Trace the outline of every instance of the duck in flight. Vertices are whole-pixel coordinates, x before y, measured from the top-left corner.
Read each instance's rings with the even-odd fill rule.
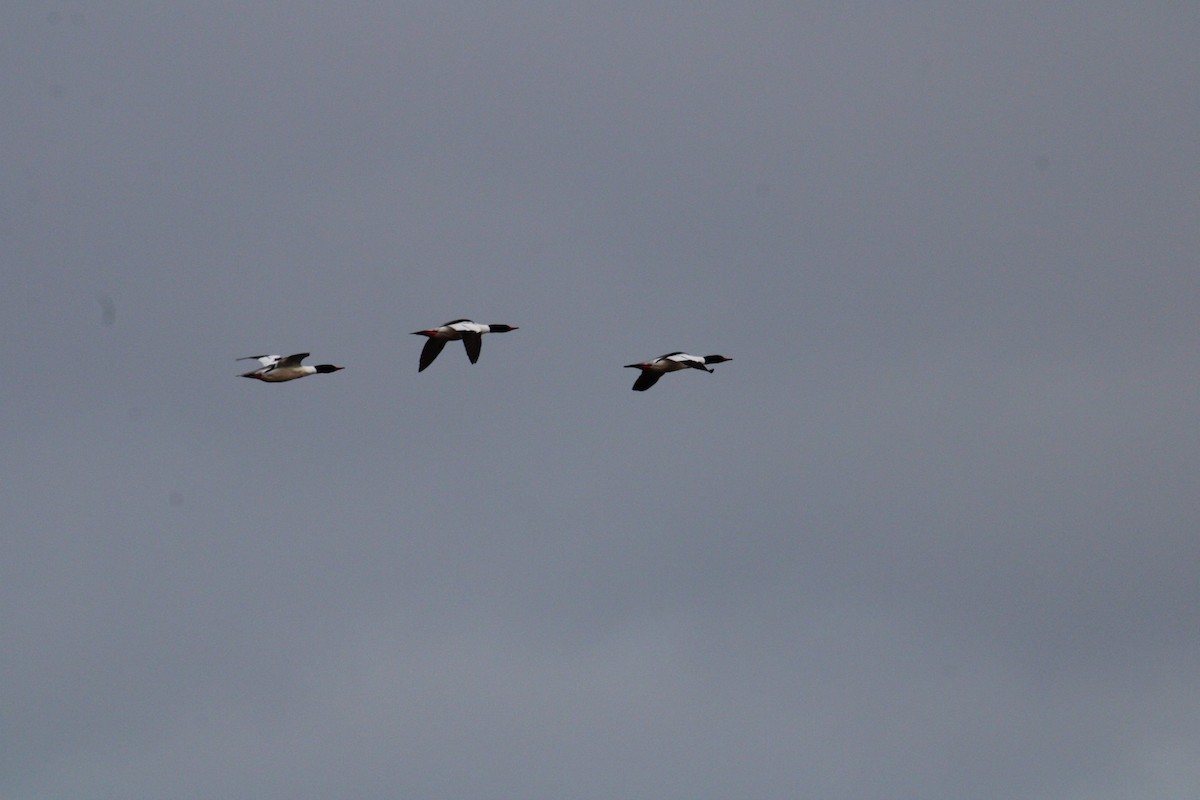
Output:
[[[644,391],[650,388],[666,373],[691,368],[697,369],[711,373],[715,371],[706,365],[731,361],[731,358],[720,355],[697,356],[677,351],[669,353],[647,362],[643,362],[626,365],[626,368],[636,368],[642,371],[631,388],[635,391]]]
[[[311,365],[300,364],[310,353],[299,353],[284,357],[277,355],[264,355],[245,357],[236,360],[256,360],[261,364],[260,368],[240,375],[241,377],[257,379],[266,382],[283,382],[321,373],[332,373],[345,368],[329,364]]]
[[[448,322],[437,328],[417,331],[413,334],[428,337],[420,355],[419,372],[425,370],[438,356],[448,341],[459,340],[463,342],[469,359],[472,364],[476,363],[480,354],[483,334],[494,332],[500,333],[518,330],[517,326],[498,324],[480,324],[467,319],[459,319]]]

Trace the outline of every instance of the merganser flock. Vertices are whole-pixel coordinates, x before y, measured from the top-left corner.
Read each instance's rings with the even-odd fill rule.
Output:
[[[415,331],[414,335],[426,336],[427,340],[420,354],[418,372],[423,371],[432,364],[449,341],[462,340],[470,363],[475,364],[480,356],[483,335],[487,333],[502,333],[518,330],[517,326],[502,324],[480,324],[468,319],[456,319],[445,323],[439,327]],[[732,361],[730,357],[719,355],[698,356],[675,350],[651,360],[625,365],[625,367],[639,369],[640,373],[632,387],[633,391],[647,391],[666,373],[694,368],[711,374],[715,371],[709,365]],[[277,355],[261,355],[244,357],[236,360],[257,360],[261,366],[240,376],[270,383],[290,381],[310,375],[332,373],[345,368],[331,364],[301,365],[310,353],[299,353],[284,357]]]

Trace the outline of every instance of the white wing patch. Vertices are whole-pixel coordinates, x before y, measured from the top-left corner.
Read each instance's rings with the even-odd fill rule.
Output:
[[[237,360],[257,360],[263,368],[268,368],[274,366],[282,359],[282,355],[261,355],[238,358]]]

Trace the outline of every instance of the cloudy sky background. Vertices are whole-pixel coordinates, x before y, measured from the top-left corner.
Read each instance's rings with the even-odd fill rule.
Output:
[[[0,8],[0,291],[3,557],[0,561],[0,798],[21,798],[871,798],[1077,800],[1200,797],[1200,327],[1199,7],[1187,4],[807,4],[509,3],[35,3]],[[419,330],[459,316],[521,326],[488,338],[474,367],[456,344],[418,376]],[[278,386],[237,379],[238,355],[303,351],[347,370]],[[621,365],[677,349],[733,356],[712,375],[673,374],[642,395]]]

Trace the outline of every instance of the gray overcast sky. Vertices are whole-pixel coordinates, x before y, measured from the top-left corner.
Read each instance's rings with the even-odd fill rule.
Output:
[[[1195,4],[293,3],[28,2],[0,8],[0,213],[2,370],[0,796],[8,798],[366,798],[656,799],[1193,800],[1200,795],[1200,268],[1200,7]],[[416,331],[459,316],[521,327],[487,339],[475,367],[455,344],[420,375]],[[348,369],[278,386],[238,379],[237,356],[301,351]],[[643,395],[623,365],[676,349],[733,356],[713,374],[673,374]]]

